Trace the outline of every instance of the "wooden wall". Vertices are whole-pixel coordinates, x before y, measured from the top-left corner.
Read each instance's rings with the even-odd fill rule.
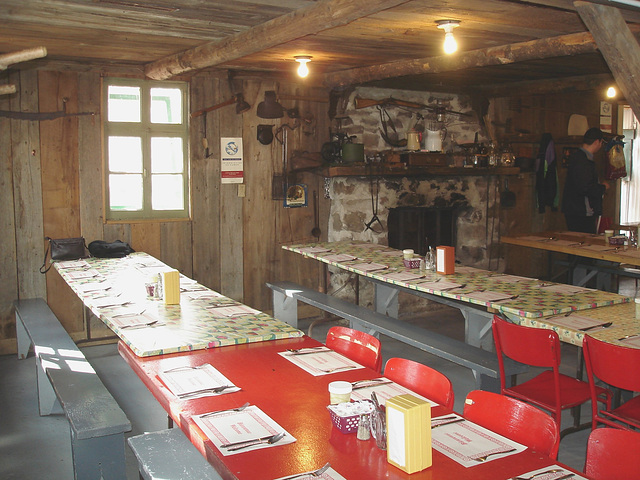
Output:
[[[95,112],[95,115],[69,116],[53,120],[18,120],[0,116],[0,241],[3,247],[0,266],[0,353],[15,352],[15,325],[11,303],[17,298],[45,297],[74,338],[84,338],[81,303],[52,269],[45,277],[38,272],[45,250],[44,236],[65,237],[84,236],[88,242],[96,239],[123,240],[139,251],[145,251],[209,287],[266,312],[272,307],[265,281],[287,279],[311,286],[322,285],[320,264],[294,255],[285,256],[280,246],[284,243],[311,241],[314,216],[312,205],[313,191],[318,192],[322,239],[326,239],[329,205],[324,196],[324,178],[310,173],[299,174],[297,181],[308,185],[310,207],[287,209],[272,197],[272,175],[282,171],[282,146],[276,139],[269,146],[257,142],[257,126],[270,123],[275,130],[284,124],[295,125],[289,117],[273,120],[259,118],[255,112],[266,90],[275,90],[282,95],[323,98],[328,102],[298,101],[299,111],[312,114],[316,123],[315,135],[306,135],[300,127],[288,131],[288,150],[319,152],[321,145],[329,139],[328,91],[270,80],[234,80],[233,92],[228,80],[205,74],[195,75],[190,82],[191,111],[218,104],[241,90],[253,109],[237,115],[233,105],[207,113],[206,132],[203,117],[192,119],[190,133],[192,218],[188,221],[124,223],[104,223],[102,202],[102,160],[99,73],[23,70],[9,73],[9,82],[18,85],[17,94],[0,97],[0,110],[19,112]],[[494,99],[491,118],[498,124],[510,121],[512,132],[497,132],[499,136],[522,129],[538,136],[548,130],[556,138],[564,137],[570,113],[586,114],[591,125],[597,124],[599,98],[596,92],[569,95]],[[565,227],[561,212],[536,213],[530,174],[510,182],[510,189],[521,193],[515,209],[502,213],[500,232],[505,235]],[[243,137],[246,195],[240,198],[237,185],[220,184],[219,139],[224,136]],[[509,253],[507,270],[537,276],[545,262],[533,251]],[[286,109],[296,106],[295,101],[280,101]],[[201,140],[208,139],[209,156]]]
[[[0,118],[0,150],[2,157],[0,180],[0,239],[4,248],[0,263],[0,353],[15,352],[15,325],[11,302],[17,298],[44,297],[75,339],[85,338],[81,303],[53,269],[45,276],[38,272],[45,250],[44,236],[55,238],[84,236],[87,242],[97,239],[120,240],[130,243],[135,250],[147,252],[207,286],[259,309],[268,311],[271,307],[270,296],[264,282],[287,277],[313,286],[320,282],[320,267],[305,265],[303,259],[283,262],[282,242],[310,241],[314,218],[312,207],[289,209],[271,198],[271,176],[282,169],[282,145],[276,140],[266,146],[257,142],[257,125],[272,124],[274,131],[286,123],[294,127],[294,121],[286,116],[281,119],[260,119],[255,112],[266,90],[303,97],[325,98],[327,102],[297,101],[300,112],[312,113],[316,122],[316,135],[305,135],[299,127],[288,132],[288,149],[317,152],[328,137],[328,92],[320,89],[260,80],[246,80],[237,84],[231,93],[229,82],[209,75],[197,75],[190,82],[190,109],[196,110],[220,103],[240,90],[253,108],[248,112],[236,115],[234,105],[208,112],[205,133],[203,117],[192,119],[190,132],[192,200],[192,218],[188,221],[121,223],[105,223],[102,202],[102,160],[99,73],[87,73],[25,70],[12,73],[10,80],[19,87],[15,95],[0,97],[0,110],[20,112],[95,112],[95,115],[71,115],[56,119],[36,121]],[[246,197],[238,197],[238,185],[220,184],[219,145],[221,136],[243,137]],[[322,192],[324,178],[305,172],[297,180],[308,185],[310,191]],[[320,192],[320,216],[326,218],[328,207]],[[202,140],[206,136],[210,152],[207,158]],[[293,102],[282,101],[284,108],[293,108]]]

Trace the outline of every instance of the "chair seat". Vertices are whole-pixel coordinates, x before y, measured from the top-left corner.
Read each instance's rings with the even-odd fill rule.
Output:
[[[620,421],[640,429],[640,396],[636,396],[619,407],[610,412],[602,411],[598,411],[598,416],[613,420]]]
[[[515,386],[509,388],[505,388],[504,393],[511,396],[527,401],[547,410],[555,411],[555,392],[553,371],[548,370],[538,375],[532,379]],[[590,392],[588,383],[579,380],[560,373],[559,381],[560,385],[560,393],[561,409],[571,408],[582,404],[590,400]],[[606,389],[598,387],[598,396],[602,395],[606,396]]]

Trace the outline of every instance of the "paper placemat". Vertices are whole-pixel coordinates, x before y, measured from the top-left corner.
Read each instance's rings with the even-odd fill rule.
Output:
[[[581,293],[590,292],[594,290],[577,286],[562,284],[541,283],[534,288],[544,289],[545,291],[549,291],[555,293],[567,295],[571,295]]]
[[[305,253],[317,254],[318,253],[330,252],[332,250],[331,249],[323,247],[319,247],[314,246],[310,247],[304,247],[299,249],[300,252]]]
[[[381,264],[372,262],[366,263],[360,263],[348,265],[352,268],[365,272],[371,272],[388,269],[388,265]]]
[[[86,269],[90,268],[90,264],[85,260],[82,259],[78,260],[58,261],[57,264],[57,269]]]
[[[384,277],[385,280],[392,280],[404,282],[410,281],[423,278],[425,276],[418,273],[408,272],[403,271],[401,272],[385,274]]]
[[[432,444],[433,448],[465,467],[471,467],[524,451],[527,447],[467,420],[458,421],[457,415],[446,415],[432,420]],[[443,425],[438,425],[439,421]]]
[[[304,349],[299,353],[287,351],[283,352],[278,352],[278,354],[314,376],[318,376],[350,370],[361,369],[365,367],[351,360],[336,352],[325,347],[321,349]]]
[[[239,454],[258,449],[275,447],[292,443],[296,441],[294,437],[262,411],[259,407],[252,405],[240,411],[232,410],[211,415],[203,414],[192,417],[196,423],[224,456]],[[284,432],[283,437],[275,443],[268,443],[267,438]],[[228,447],[223,445],[238,444]],[[264,439],[257,443],[258,439]]]
[[[297,474],[293,474],[280,477],[275,480],[286,480],[290,479],[301,480],[313,480],[317,479],[332,480],[346,480],[346,478],[341,475],[332,468],[330,468],[319,475],[314,475],[315,470],[313,471]]]
[[[216,306],[207,308],[208,311],[219,317],[237,317],[247,315],[255,315],[262,312],[245,305],[239,304],[234,305],[226,306]]]
[[[421,288],[432,290],[435,292],[442,292],[459,288],[463,287],[463,284],[453,282],[443,281],[426,281],[424,282],[419,282],[415,284],[417,286]]]
[[[406,394],[410,394],[415,396],[430,403],[431,407],[438,406],[439,404],[400,385],[388,379],[382,377],[377,379],[354,382],[350,399],[358,401],[371,399],[371,393],[375,392],[380,405],[385,405],[387,399],[399,395]]]
[[[635,347],[640,348],[640,334],[631,337],[619,339],[620,342],[629,347]]]
[[[530,478],[534,478],[534,480],[556,480],[564,477],[572,473],[571,480],[588,480],[587,478],[569,470],[559,465],[551,465],[539,469],[521,473],[516,476],[529,479]]]
[[[507,293],[502,292],[484,291],[480,292],[479,291],[462,294],[466,297],[485,303],[495,302],[509,300],[513,299],[514,295]]]
[[[221,395],[242,390],[210,364],[204,364],[196,367],[189,366],[175,367],[161,372],[158,376],[175,396],[185,399],[190,399],[199,398],[204,396]]]
[[[331,255],[326,255],[321,257],[322,259],[333,262],[342,262],[355,260],[358,258],[354,256],[347,254],[329,254]]]
[[[595,319],[574,313],[567,314],[548,317],[549,321],[557,325],[576,330],[590,329],[607,323],[601,319]]]

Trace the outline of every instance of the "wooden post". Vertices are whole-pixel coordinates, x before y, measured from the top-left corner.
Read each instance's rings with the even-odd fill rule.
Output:
[[[593,36],[615,79],[617,84],[631,107],[636,117],[640,119],[640,46],[627,25],[622,15],[618,9],[588,2],[577,1],[573,4]]]

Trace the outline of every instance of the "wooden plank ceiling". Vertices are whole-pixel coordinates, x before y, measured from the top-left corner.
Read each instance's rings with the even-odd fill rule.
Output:
[[[483,88],[490,93],[529,83],[581,77],[611,79],[610,69],[571,0],[518,1],[512,0],[322,0],[318,1],[296,0],[0,0],[0,54],[38,46],[47,47],[48,56],[9,68],[34,68],[125,69],[155,78],[169,78],[176,74],[188,75],[204,68],[238,76],[255,75],[294,79],[294,55],[312,55],[311,74],[307,82],[332,87],[365,84],[420,90],[461,91]],[[454,32],[460,49],[454,56],[445,58],[442,52],[443,32],[436,28],[436,20],[457,19],[462,23]],[[619,10],[633,35],[640,31],[640,9],[604,0],[599,2]]]

